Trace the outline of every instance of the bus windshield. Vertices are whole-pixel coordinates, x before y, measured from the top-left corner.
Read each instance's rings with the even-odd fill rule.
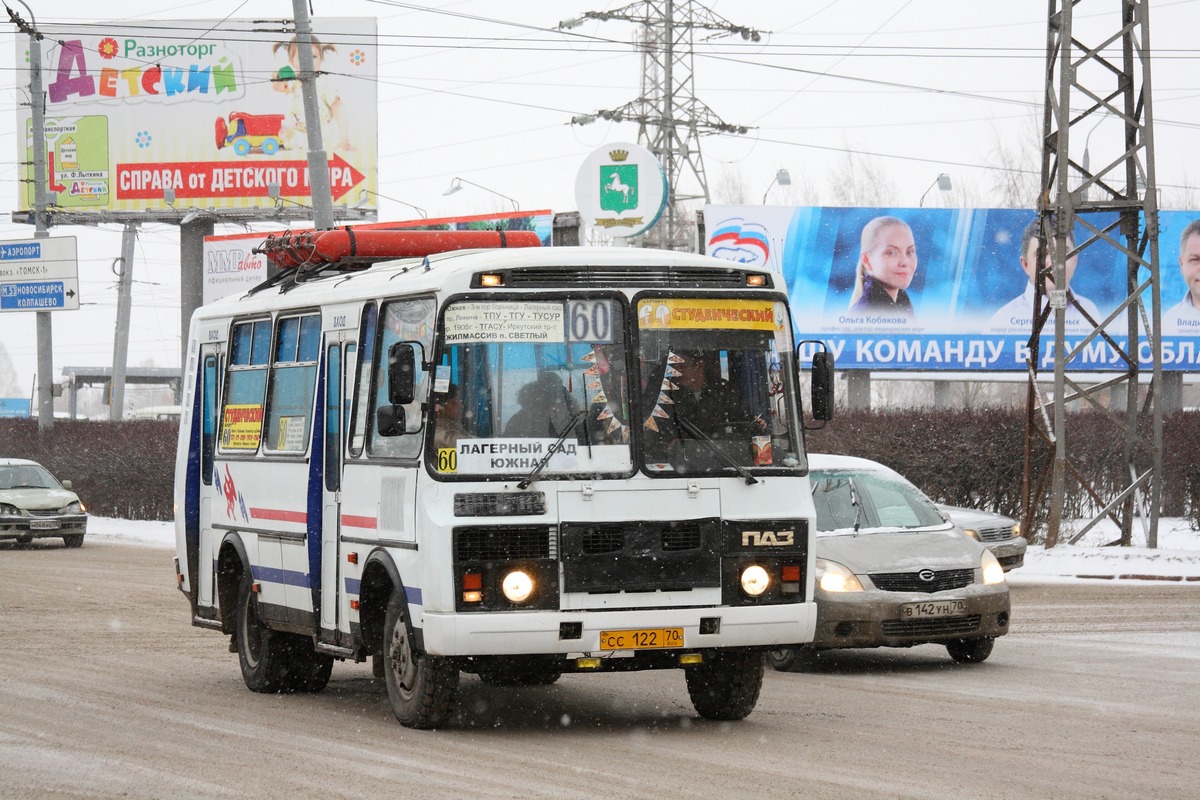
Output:
[[[796,468],[800,465],[797,415],[795,410],[790,322],[786,304],[769,299],[674,297],[646,297],[637,304],[640,404],[643,415],[643,467],[650,473],[687,474],[723,473],[739,468]]]
[[[656,297],[638,300],[636,326],[629,325],[619,296],[581,299],[482,300],[469,298],[450,303],[445,310],[442,345],[434,371],[431,462],[437,474],[477,476],[526,475],[547,455],[540,476],[630,474],[638,463],[649,475],[746,474],[746,469],[794,469],[800,466],[789,320],[785,304],[771,299]]]
[[[445,309],[443,346],[434,372],[432,442],[434,468],[439,474],[508,475],[527,473],[550,452],[541,475],[629,473],[632,469],[625,326],[621,301],[615,297],[513,301],[460,300]]]

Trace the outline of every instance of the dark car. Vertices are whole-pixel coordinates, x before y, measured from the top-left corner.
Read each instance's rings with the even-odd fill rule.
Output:
[[[21,543],[31,542],[34,538],[61,537],[67,547],[80,547],[84,539],[87,523],[86,509],[67,481],[61,483],[44,467],[35,461],[9,458],[0,460],[0,540],[15,540]]]
[[[996,638],[1009,632],[1010,596],[1003,569],[993,554],[946,519],[919,489],[893,470],[870,460],[840,456],[810,455],[809,463],[817,526],[815,570],[817,614],[815,637],[811,643],[768,652],[768,660],[777,670],[793,669],[820,650],[839,648],[906,647],[929,643],[943,644],[956,662],[982,662],[990,655]]]

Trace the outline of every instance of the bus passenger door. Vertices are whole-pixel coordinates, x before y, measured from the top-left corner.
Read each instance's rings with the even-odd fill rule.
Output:
[[[197,377],[196,390],[199,394],[200,431],[199,474],[199,526],[198,561],[192,580],[196,582],[198,607],[212,607],[215,603],[215,561],[220,532],[212,528],[214,493],[219,494],[219,487],[214,487],[214,461],[218,426],[219,392],[222,371],[221,344],[206,344],[201,347],[200,373]]]
[[[324,415],[325,438],[323,451],[322,522],[320,609],[320,640],[337,644],[341,611],[343,573],[340,550],[341,528],[341,487],[344,463],[347,392],[346,375],[353,375],[356,344],[344,341],[346,332],[327,334]]]

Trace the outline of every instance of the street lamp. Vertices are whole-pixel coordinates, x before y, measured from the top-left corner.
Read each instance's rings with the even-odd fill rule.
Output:
[[[461,190],[464,184],[470,185],[501,197],[509,201],[513,205],[514,211],[519,211],[519,205],[516,200],[501,193],[478,184],[459,177],[454,177],[448,189],[442,194],[445,196],[455,193]]]
[[[940,173],[934,181],[920,198],[919,206],[923,206],[924,200],[930,191],[936,186],[940,191],[947,192],[952,191],[952,182],[950,176],[946,173]]]
[[[772,181],[768,186],[764,194],[762,202],[764,204],[771,188],[776,184],[787,187],[791,185],[790,175],[787,169],[781,167],[777,172]]]

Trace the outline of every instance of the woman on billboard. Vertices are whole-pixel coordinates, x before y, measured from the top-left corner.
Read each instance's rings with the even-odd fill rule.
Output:
[[[918,261],[913,233],[909,225],[897,217],[881,216],[873,219],[864,226],[861,235],[860,257],[856,270],[854,289],[850,300],[849,311],[852,316],[883,315],[893,317],[897,321],[910,321],[913,316],[913,307],[906,290],[914,278]],[[890,320],[880,319],[874,321],[885,322]]]

